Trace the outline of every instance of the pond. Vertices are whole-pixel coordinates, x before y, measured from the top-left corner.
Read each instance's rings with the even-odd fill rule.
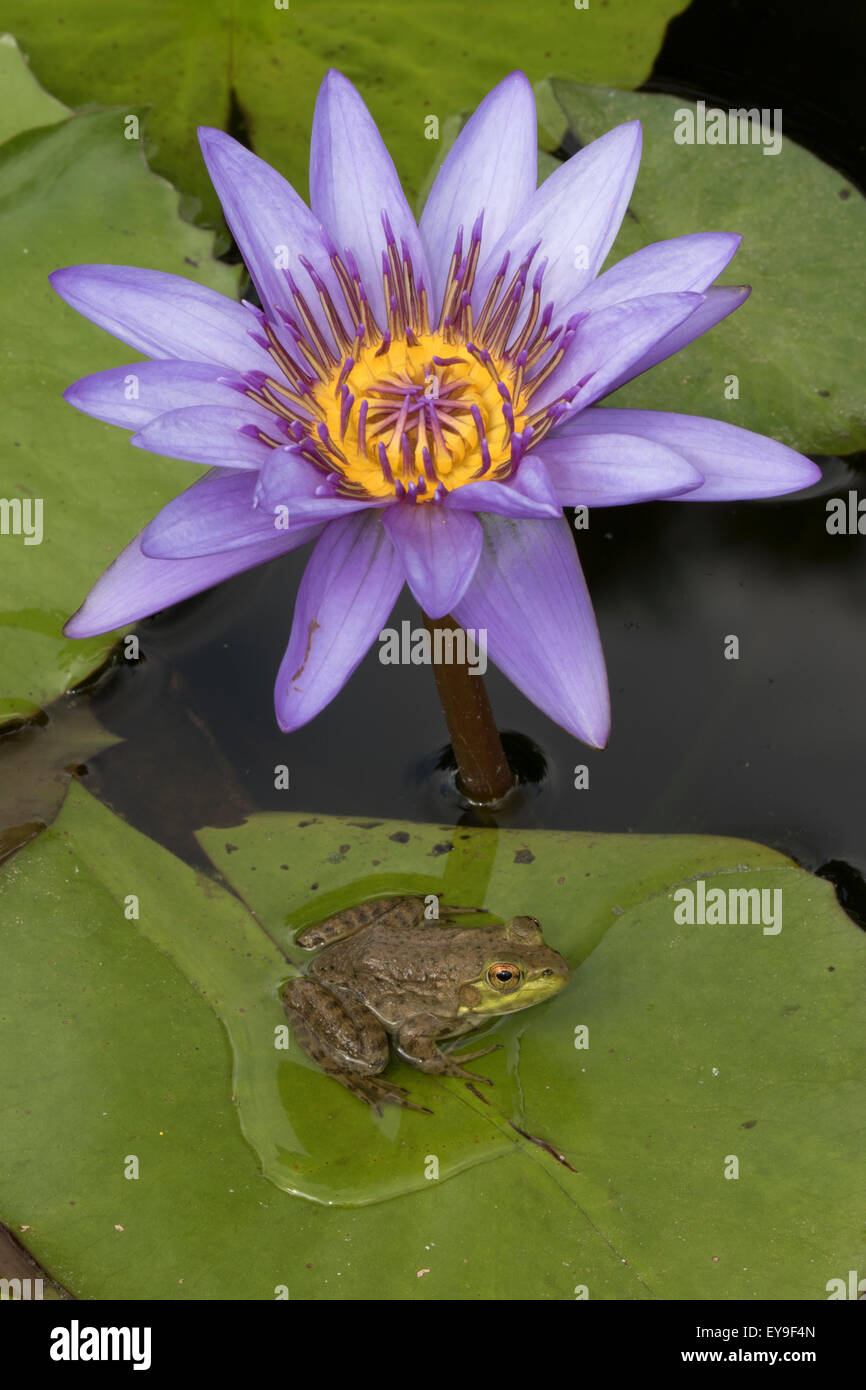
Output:
[[[10,833],[7,890],[9,1016],[15,1023],[8,1173],[0,1216],[79,1295],[154,1299],[369,1297],[371,1270],[382,1270],[384,1297],[821,1298],[838,1271],[805,1257],[802,1230],[820,1225],[824,1251],[844,1249],[843,1275],[856,1261],[849,1214],[860,1182],[856,1082],[858,980],[866,925],[863,692],[866,689],[866,453],[836,451],[812,456],[823,471],[814,487],[771,500],[565,509],[597,616],[610,684],[612,733],[603,750],[584,746],[535,706],[491,664],[485,683],[519,786],[502,807],[472,806],[460,793],[430,667],[382,661],[379,642],[313,721],[284,735],[274,717],[274,681],[289,637],[306,546],[137,623],[137,645],[2,741]],[[280,1003],[312,974],[295,929],[387,892],[486,906],[571,971],[514,1019],[477,1005],[477,981],[509,987],[521,975],[511,934],[495,934],[496,962],[478,973],[470,950],[454,986],[476,990],[465,1006],[497,1049],[480,1068],[493,1096],[406,1068],[396,1072],[422,1103],[420,1114],[385,1105],[383,1116],[335,1086],[324,1049],[294,1046]],[[722,6],[697,0],[671,21],[643,92],[783,113],[785,135],[839,171],[831,205],[866,186],[866,131],[854,53],[863,21],[834,2],[792,17],[790,5]],[[335,954],[357,1020],[390,966],[418,965],[408,928],[388,958],[359,973],[352,955]],[[450,939],[421,965],[433,1023],[456,1019]],[[704,913],[708,881],[725,874],[727,936],[704,917],[674,915],[672,887]],[[790,411],[832,403],[836,383],[796,378]],[[762,389],[763,345],[737,366],[742,403]],[[262,131],[232,92],[227,126],[242,143]],[[833,1162],[818,1207],[814,1113]],[[406,588],[387,623],[421,626],[422,614]],[[714,414],[660,385],[656,409]],[[572,121],[547,161],[565,161],[580,148]],[[514,1209],[525,1242],[520,1261],[500,1209]],[[766,916],[738,920],[733,907],[753,892]],[[387,1032],[418,1015],[400,992]],[[186,1227],[177,1218],[192,1185],[201,1214]],[[759,1265],[769,1238],[781,1270]]]

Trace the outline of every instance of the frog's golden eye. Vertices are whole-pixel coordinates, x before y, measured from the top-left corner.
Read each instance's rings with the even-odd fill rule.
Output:
[[[499,962],[494,964],[488,969],[487,976],[489,982],[493,988],[501,992],[513,991],[519,984],[521,979],[521,971],[519,966],[505,962]]]

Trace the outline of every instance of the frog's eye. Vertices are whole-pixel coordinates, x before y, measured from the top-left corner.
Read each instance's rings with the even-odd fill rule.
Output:
[[[500,992],[511,992],[519,985],[521,978],[521,971],[519,966],[504,962],[494,963],[488,970],[487,977],[492,987]]]

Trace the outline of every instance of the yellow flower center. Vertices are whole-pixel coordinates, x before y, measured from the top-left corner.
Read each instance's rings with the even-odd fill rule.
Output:
[[[482,218],[477,219],[464,257],[462,228],[458,233],[446,280],[438,325],[430,327],[426,287],[418,283],[405,246],[401,253],[383,213],[386,248],[383,258],[384,324],[377,322],[351,254],[329,256],[345,305],[341,312],[320,276],[305,258],[301,259],[319,298],[320,313],[315,315],[292,277],[286,276],[291,308],[279,308],[280,325],[257,311],[263,335],[254,335],[274,360],[275,374],[248,373],[242,391],[275,418],[276,435],[255,425],[244,427],[275,449],[286,445],[324,475],[318,491],[342,496],[441,502],[450,491],[473,481],[504,479],[515,472],[526,449],[539,442],[584,381],[539,408],[531,399],[559,366],[578,320],[552,329],[552,303],[541,309],[542,262],[528,285],[529,268],[538,248],[533,247],[508,280],[509,254],[505,256],[475,314],[471,294],[480,257]]]
[[[364,349],[350,371],[318,386],[314,393],[330,438],[337,444],[345,460],[340,471],[346,481],[374,497],[393,497],[396,482],[419,502],[433,500],[439,482],[449,491],[473,480],[493,478],[509,468],[512,430],[521,428],[524,416],[518,411],[510,425],[503,408],[509,405],[492,373],[466,348],[435,333],[423,334],[410,344],[403,339],[392,343],[384,352],[376,348]],[[515,373],[503,365],[498,370],[510,398],[515,397]]]

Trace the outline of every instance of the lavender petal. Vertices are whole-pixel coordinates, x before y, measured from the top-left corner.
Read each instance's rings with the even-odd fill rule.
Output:
[[[334,521],[326,527],[313,552],[299,588],[288,647],[280,667],[275,690],[275,704],[278,723],[285,733],[303,726],[325,707],[348,681],[386,621],[404,582],[403,567],[377,515],[360,515]]]

